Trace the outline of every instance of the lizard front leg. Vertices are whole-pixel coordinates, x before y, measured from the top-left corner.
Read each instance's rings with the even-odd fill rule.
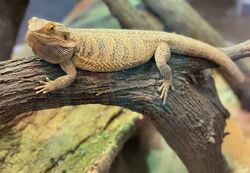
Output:
[[[35,88],[37,95],[38,93],[42,93],[44,94],[50,92],[67,87],[68,86],[75,80],[77,73],[75,65],[73,64],[71,60],[68,60],[68,61],[61,63],[60,62],[60,66],[67,75],[63,76],[60,77],[54,80],[50,80],[50,79],[46,77],[46,81],[40,81],[40,82],[42,85],[38,87]]]
[[[163,101],[163,105],[164,103],[165,105],[168,92],[170,86],[172,86],[172,74],[171,69],[167,64],[168,61],[171,55],[171,52],[169,47],[167,43],[164,42],[160,43],[156,49],[154,57],[155,57],[155,59],[156,65],[160,72],[163,78],[163,82],[159,89],[161,93],[160,97]]]

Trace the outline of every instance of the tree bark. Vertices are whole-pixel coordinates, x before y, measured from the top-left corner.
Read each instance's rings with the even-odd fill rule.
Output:
[[[60,91],[43,95],[35,95],[33,88],[39,85],[38,81],[43,79],[45,75],[53,79],[63,74],[59,68],[45,62],[36,61],[34,58],[27,58],[20,60],[13,60],[0,63],[0,85],[1,89],[0,94],[0,136],[21,119],[15,115],[28,111],[59,107],[66,105],[76,105],[90,103],[100,103],[110,105],[119,105],[144,114],[147,118],[151,120],[161,133],[164,138],[180,157],[191,173],[198,173],[202,172],[207,173],[225,173],[230,171],[221,153],[221,145],[224,135],[225,120],[228,116],[228,112],[222,106],[217,97],[212,79],[204,80],[198,71],[215,66],[209,61],[174,55],[170,61],[171,66],[174,72],[174,81],[175,91],[170,91],[167,105],[163,106],[159,98],[158,88],[161,78],[154,64],[150,62],[140,67],[120,72],[110,73],[96,73],[83,71],[79,70],[77,79],[72,86],[66,88]],[[223,49],[230,55],[237,54],[235,51],[241,56],[239,49],[232,51],[229,49]]]
[[[159,17],[164,24],[166,28],[178,33],[198,39],[211,44],[215,46],[225,46],[227,43],[219,33],[190,5],[184,0],[143,0],[148,7],[155,15]],[[250,98],[249,84],[250,82],[249,78],[250,74],[250,68],[246,66],[244,62],[237,62],[237,64],[242,71],[243,71],[247,78],[246,82],[242,85],[235,85],[235,82],[228,78],[224,73],[220,71],[220,72],[226,80],[227,82],[236,94],[239,99],[241,103],[242,108],[248,111],[250,110],[249,102]],[[219,1],[216,1],[217,6]]]
[[[18,114],[25,112],[59,107],[67,105],[75,105],[91,103],[99,103],[109,105],[119,105],[144,114],[148,118],[149,118],[161,133],[170,146],[175,150],[190,172],[195,173],[202,172],[206,173],[229,172],[227,165],[221,153],[221,144],[224,136],[223,131],[228,113],[223,107],[217,97],[212,79],[204,80],[199,72],[204,69],[216,66],[209,62],[200,58],[185,57],[178,55],[173,55],[170,62],[174,75],[174,82],[175,90],[169,92],[167,105],[163,106],[159,96],[158,89],[161,77],[154,63],[151,61],[146,64],[136,68],[119,72],[107,73],[96,73],[79,70],[77,78],[73,85],[62,90],[44,95],[36,95],[33,89],[40,84],[37,82],[47,76],[53,79],[62,75],[62,71],[58,66],[39,61],[33,58],[28,58],[6,61],[0,63],[0,86],[3,90],[0,90],[0,131],[2,135],[18,122]],[[228,54],[232,48],[224,49]]]
[[[0,26],[0,41],[1,39],[0,46],[0,61],[9,59],[12,52],[13,47],[15,43],[18,32],[19,26],[21,22],[27,6],[29,1],[27,0],[18,1],[16,0],[1,0],[0,3],[0,7],[1,11],[0,20],[1,21]]]
[[[175,32],[194,38],[198,39],[211,44],[215,46],[224,46],[225,42],[222,36],[206,21],[184,0],[143,0],[149,9],[158,17],[159,17],[164,24],[167,29],[167,30]]]
[[[156,30],[156,27],[152,27],[151,23],[149,22],[147,18],[140,13],[137,9],[132,6],[132,4],[125,2],[128,0],[116,0],[115,3],[109,0],[102,0],[105,2],[112,13],[118,20],[123,28],[137,29],[141,29]],[[123,22],[120,22],[121,21]]]
[[[185,15],[180,15],[179,10],[176,14],[175,10],[180,8],[173,8],[172,11],[173,14],[181,17],[177,19],[183,21],[180,23],[184,23],[191,24],[190,26],[185,26],[178,24],[178,25],[172,25],[178,28],[182,28],[186,29],[191,32],[187,34],[191,34],[197,33],[197,28],[199,28],[198,33],[193,36],[195,38],[199,37],[197,38],[203,40],[204,40],[214,45],[224,45],[225,43],[222,37],[207,23],[203,20],[201,16],[192,9],[189,5],[184,2],[183,1],[185,9],[192,12],[192,18],[187,18],[185,17],[190,15],[189,14]],[[124,20],[123,17],[127,10],[122,10],[127,8],[131,8],[128,2],[126,1],[122,1],[123,3],[122,4],[120,0],[118,1],[104,0],[104,1],[108,6],[112,14],[114,14],[117,18],[123,27],[124,26],[134,28],[134,23],[132,22],[136,20],[127,21],[129,20]],[[197,168],[195,164],[196,162],[197,161],[201,161],[203,159],[198,159],[196,160],[192,163],[188,164],[189,160],[187,159],[188,160],[183,159],[185,157],[181,157],[182,160],[187,167],[190,172],[226,172],[230,172],[224,160],[219,160],[221,165],[219,169],[216,169],[219,167],[212,165],[208,166],[208,165],[204,166],[206,161],[202,163]],[[164,135],[165,130],[163,126],[159,126],[159,122],[155,124],[158,129],[162,134],[165,140],[167,135]],[[142,24],[147,22],[137,13],[132,17],[134,18],[142,19],[137,21]],[[175,20],[176,16],[175,16],[169,19],[172,22],[177,23],[179,22]],[[142,29],[155,29],[154,26],[148,27],[147,25],[147,28],[142,28]],[[154,10],[160,15],[163,15],[158,10]],[[212,171],[209,167],[218,167],[213,170]],[[176,1],[175,1],[171,3],[176,7]],[[158,8],[162,8],[163,4],[161,4]],[[168,20],[163,23],[167,25]],[[210,34],[208,34],[204,36],[205,35],[203,34],[207,32]],[[181,154],[176,151],[179,156],[181,156]],[[182,7],[183,4],[177,4]],[[187,11],[183,10],[181,10],[185,13]],[[184,30],[180,31],[183,35],[183,31]],[[170,146],[174,147],[176,146],[173,146],[170,143]],[[198,19],[198,22],[195,20],[194,19]],[[154,1],[153,4],[157,4]],[[193,15],[195,16],[193,20]],[[141,29],[140,27],[136,29]],[[212,137],[211,140],[213,141]],[[217,150],[216,148],[213,149]],[[167,8],[166,5],[165,8]],[[205,29],[206,32],[204,32]],[[205,26],[204,28],[202,27]],[[196,167],[194,168],[191,167]]]

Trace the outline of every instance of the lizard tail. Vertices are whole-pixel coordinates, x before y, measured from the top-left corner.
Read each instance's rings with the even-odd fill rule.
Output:
[[[202,58],[210,60],[219,65],[221,69],[227,73],[232,78],[238,83],[241,83],[245,81],[245,77],[244,75],[233,61],[223,52],[217,48],[210,45],[206,43],[190,38],[183,36],[179,35],[175,35],[168,44],[169,44],[171,50],[176,53],[188,55],[194,57]]]

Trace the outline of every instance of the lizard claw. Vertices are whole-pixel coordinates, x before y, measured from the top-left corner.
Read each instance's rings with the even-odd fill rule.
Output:
[[[170,85],[170,88],[172,91],[176,89],[175,88],[172,82]]]
[[[45,77],[45,81],[39,81],[40,85],[41,83],[42,85],[35,88],[34,89],[34,90],[38,90],[36,92],[36,94],[42,93],[45,94],[49,92],[53,91],[52,83],[54,82],[47,77]]]
[[[163,80],[163,82],[159,89],[160,93],[161,91],[160,99],[164,100],[163,101],[163,105],[165,105],[166,101],[169,88],[174,89],[172,84],[169,83],[171,82],[167,80]]]

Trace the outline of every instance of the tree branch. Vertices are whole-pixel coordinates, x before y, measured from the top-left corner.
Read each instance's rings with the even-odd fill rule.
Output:
[[[174,81],[175,91],[170,91],[167,105],[163,106],[159,97],[158,89],[161,77],[152,60],[146,64],[136,68],[119,72],[107,73],[96,73],[79,70],[77,78],[73,85],[57,92],[51,93],[44,95],[36,95],[33,90],[46,75],[53,79],[62,75],[62,71],[58,66],[49,64],[43,61],[36,60],[35,58],[28,58],[6,61],[0,63],[0,123],[1,133],[5,132],[1,129],[8,130],[5,126],[12,126],[16,121],[17,115],[24,112],[52,108],[68,105],[75,105],[91,103],[100,103],[108,105],[119,105],[144,114],[147,117],[152,120],[155,125],[169,144],[177,153],[186,165],[190,172],[223,172],[227,172],[224,162],[220,148],[223,137],[223,131],[225,124],[225,119],[229,114],[223,107],[218,100],[212,80],[208,80],[204,81],[200,76],[199,71],[211,67],[216,67],[212,63],[202,59],[189,57],[185,57],[178,55],[173,55],[170,61],[174,74]],[[223,50],[235,54],[231,49],[238,50],[234,47]]]
[[[15,43],[19,28],[19,24],[20,25],[26,9],[28,5],[29,0],[18,1],[14,0],[1,0],[0,3],[0,7],[1,11],[0,18],[1,23],[0,32],[0,41],[1,39],[0,46],[0,61],[7,60],[11,55],[13,47]]]
[[[250,57],[250,40],[248,40],[246,41],[241,43],[230,47],[231,48],[222,48],[220,49],[226,53],[226,54],[230,56],[233,61],[235,61],[245,58]]]
[[[100,103],[108,105],[119,105],[144,114],[148,118],[153,122],[164,138],[180,157],[191,173],[226,173],[230,172],[224,159],[221,153],[221,146],[224,135],[225,120],[228,116],[228,112],[223,107],[218,99],[212,80],[210,79],[204,81],[199,72],[204,69],[211,67],[215,67],[215,65],[205,60],[177,55],[173,55],[170,61],[174,74],[174,81],[175,91],[170,91],[167,105],[163,106],[159,97],[158,89],[161,77],[157,69],[152,61],[146,64],[136,68],[124,71],[111,73],[96,73],[79,70],[77,79],[72,86],[66,88],[60,91],[43,95],[35,95],[33,89],[40,84],[37,82],[47,76],[53,79],[63,74],[60,68],[42,61],[38,61],[33,58],[27,58],[16,60],[7,61],[0,63],[0,124],[0,134],[17,122],[17,115],[24,112],[52,108],[68,105],[75,105],[91,103]],[[239,45],[239,47],[233,47],[222,50],[232,57],[235,55],[241,56],[242,48],[246,45]]]
[[[152,0],[143,0],[149,9],[151,11],[157,16],[159,17],[164,24],[166,28],[178,33],[207,42],[215,46],[225,46],[227,43],[219,33],[191,6],[184,0],[156,0],[158,1]],[[249,94],[249,83],[250,69],[246,66],[244,62],[237,62],[237,64],[244,73],[247,79],[244,84],[240,85],[236,85],[234,81],[224,73],[221,70],[220,72],[239,99],[241,103],[242,108],[249,111],[250,109],[249,102],[250,98],[248,92]],[[243,58],[237,55],[231,57],[234,59],[237,58]],[[242,50],[244,53],[249,55],[249,52]],[[246,55],[242,57],[247,57]]]
[[[198,39],[211,44],[215,46],[224,46],[225,42],[222,37],[207,21],[202,18],[202,16],[193,9],[189,4],[189,3],[184,0],[157,0],[157,2],[154,0],[143,0],[149,9],[151,11],[158,17],[159,17],[167,29],[190,37]]]
[[[136,9],[132,6],[132,4],[125,2],[128,0],[116,0],[115,3],[110,0],[103,0],[108,6],[108,7],[112,13],[118,20],[119,21],[123,21],[122,23],[120,22],[120,23],[123,28],[140,29],[145,29],[154,30],[150,22]]]

